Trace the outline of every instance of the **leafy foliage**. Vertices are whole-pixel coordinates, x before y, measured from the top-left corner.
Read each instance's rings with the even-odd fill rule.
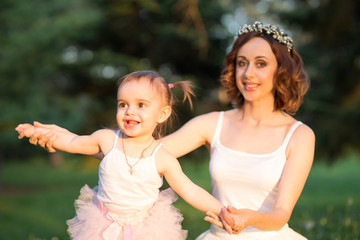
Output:
[[[360,29],[359,2],[348,0],[340,1],[318,1],[318,5],[312,6],[299,0],[299,8],[289,13],[281,15],[293,26],[301,28],[298,38],[301,43],[301,52],[312,83],[311,89],[304,105],[302,114],[305,120],[310,122],[317,136],[317,149],[318,155],[327,155],[334,156],[351,147],[360,150],[359,124],[360,120]]]
[[[157,70],[170,82],[186,79],[193,81],[197,87],[198,101],[194,112],[190,113],[188,107],[178,106],[179,124],[200,113],[228,108],[227,103],[219,101],[219,84],[218,79],[224,57],[237,26],[257,20],[278,24],[289,30],[303,59],[313,85],[296,117],[314,128],[317,138],[317,155],[335,155],[350,147],[360,149],[359,129],[360,105],[359,14],[359,3],[351,0],[340,1],[330,0],[229,1],[205,0],[99,0],[95,1],[77,0],[31,1],[3,0],[0,4],[0,104],[3,113],[0,124],[0,152],[7,157],[17,157],[40,153],[30,145],[16,139],[14,128],[20,122],[38,121],[58,124],[78,133],[89,133],[103,126],[110,127],[114,125],[116,80],[130,71],[149,69]]]

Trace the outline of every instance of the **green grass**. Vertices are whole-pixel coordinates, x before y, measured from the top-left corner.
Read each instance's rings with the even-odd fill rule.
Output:
[[[73,200],[78,197],[80,188],[85,184],[92,186],[97,185],[97,160],[83,160],[76,159],[71,161],[67,161],[59,168],[52,168],[42,160],[22,162],[11,162],[3,165],[1,170],[0,215],[0,239],[4,240],[45,239],[51,240],[64,239],[69,239],[66,230],[65,220],[74,217]],[[349,156],[346,161],[339,162],[331,167],[316,163],[311,172],[303,192],[293,212],[289,225],[295,230],[312,240],[325,240],[329,239],[348,240],[360,239],[359,229],[360,221],[360,161],[356,160],[359,156]],[[190,206],[181,199],[174,204],[184,214],[183,228],[189,230],[188,240],[194,239],[210,225],[203,220],[204,214]],[[210,191],[210,181],[207,162],[193,164],[191,161],[182,160],[181,163],[186,174],[197,184]]]

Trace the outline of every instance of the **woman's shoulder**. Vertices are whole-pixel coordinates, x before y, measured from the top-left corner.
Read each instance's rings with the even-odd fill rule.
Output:
[[[298,120],[291,116],[286,114],[284,119],[284,123],[288,125],[289,127],[290,128],[296,124],[298,124],[298,125],[295,130],[294,135],[304,135],[310,137],[315,134],[314,133],[313,130],[306,124]]]
[[[292,126],[293,126],[297,123],[300,123],[296,128],[293,133],[290,140],[289,145],[295,147],[300,145],[298,144],[302,145],[305,143],[307,143],[311,145],[314,145],[315,143],[315,135],[313,130],[306,124],[295,119],[294,119],[291,125]]]
[[[309,138],[315,138],[315,134],[313,130],[307,125],[303,123],[298,126],[298,127],[295,131],[294,135],[297,136]]]
[[[211,129],[215,129],[219,119],[221,112],[211,112],[209,113],[203,114],[198,116],[194,118],[189,122],[191,126],[195,127],[196,130],[208,133]]]
[[[219,118],[220,114],[225,113],[226,115],[226,112],[220,111],[215,111],[207,113],[206,113],[198,116],[193,119],[199,121],[213,122],[217,122]]]

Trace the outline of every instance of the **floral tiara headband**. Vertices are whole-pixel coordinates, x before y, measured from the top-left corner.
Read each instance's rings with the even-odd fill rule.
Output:
[[[241,27],[237,33],[237,37],[238,37],[246,33],[253,32],[257,32],[266,34],[271,36],[276,40],[282,44],[286,45],[290,53],[293,47],[293,41],[283,30],[278,27],[268,24],[264,25],[262,22],[256,21],[254,24],[250,25],[246,25],[246,24],[242,27]]]

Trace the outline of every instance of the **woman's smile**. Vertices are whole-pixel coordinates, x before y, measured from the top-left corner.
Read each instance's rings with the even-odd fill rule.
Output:
[[[246,81],[244,82],[243,83],[244,87],[246,91],[253,91],[257,90],[258,86],[260,86],[260,84],[255,83]]]

